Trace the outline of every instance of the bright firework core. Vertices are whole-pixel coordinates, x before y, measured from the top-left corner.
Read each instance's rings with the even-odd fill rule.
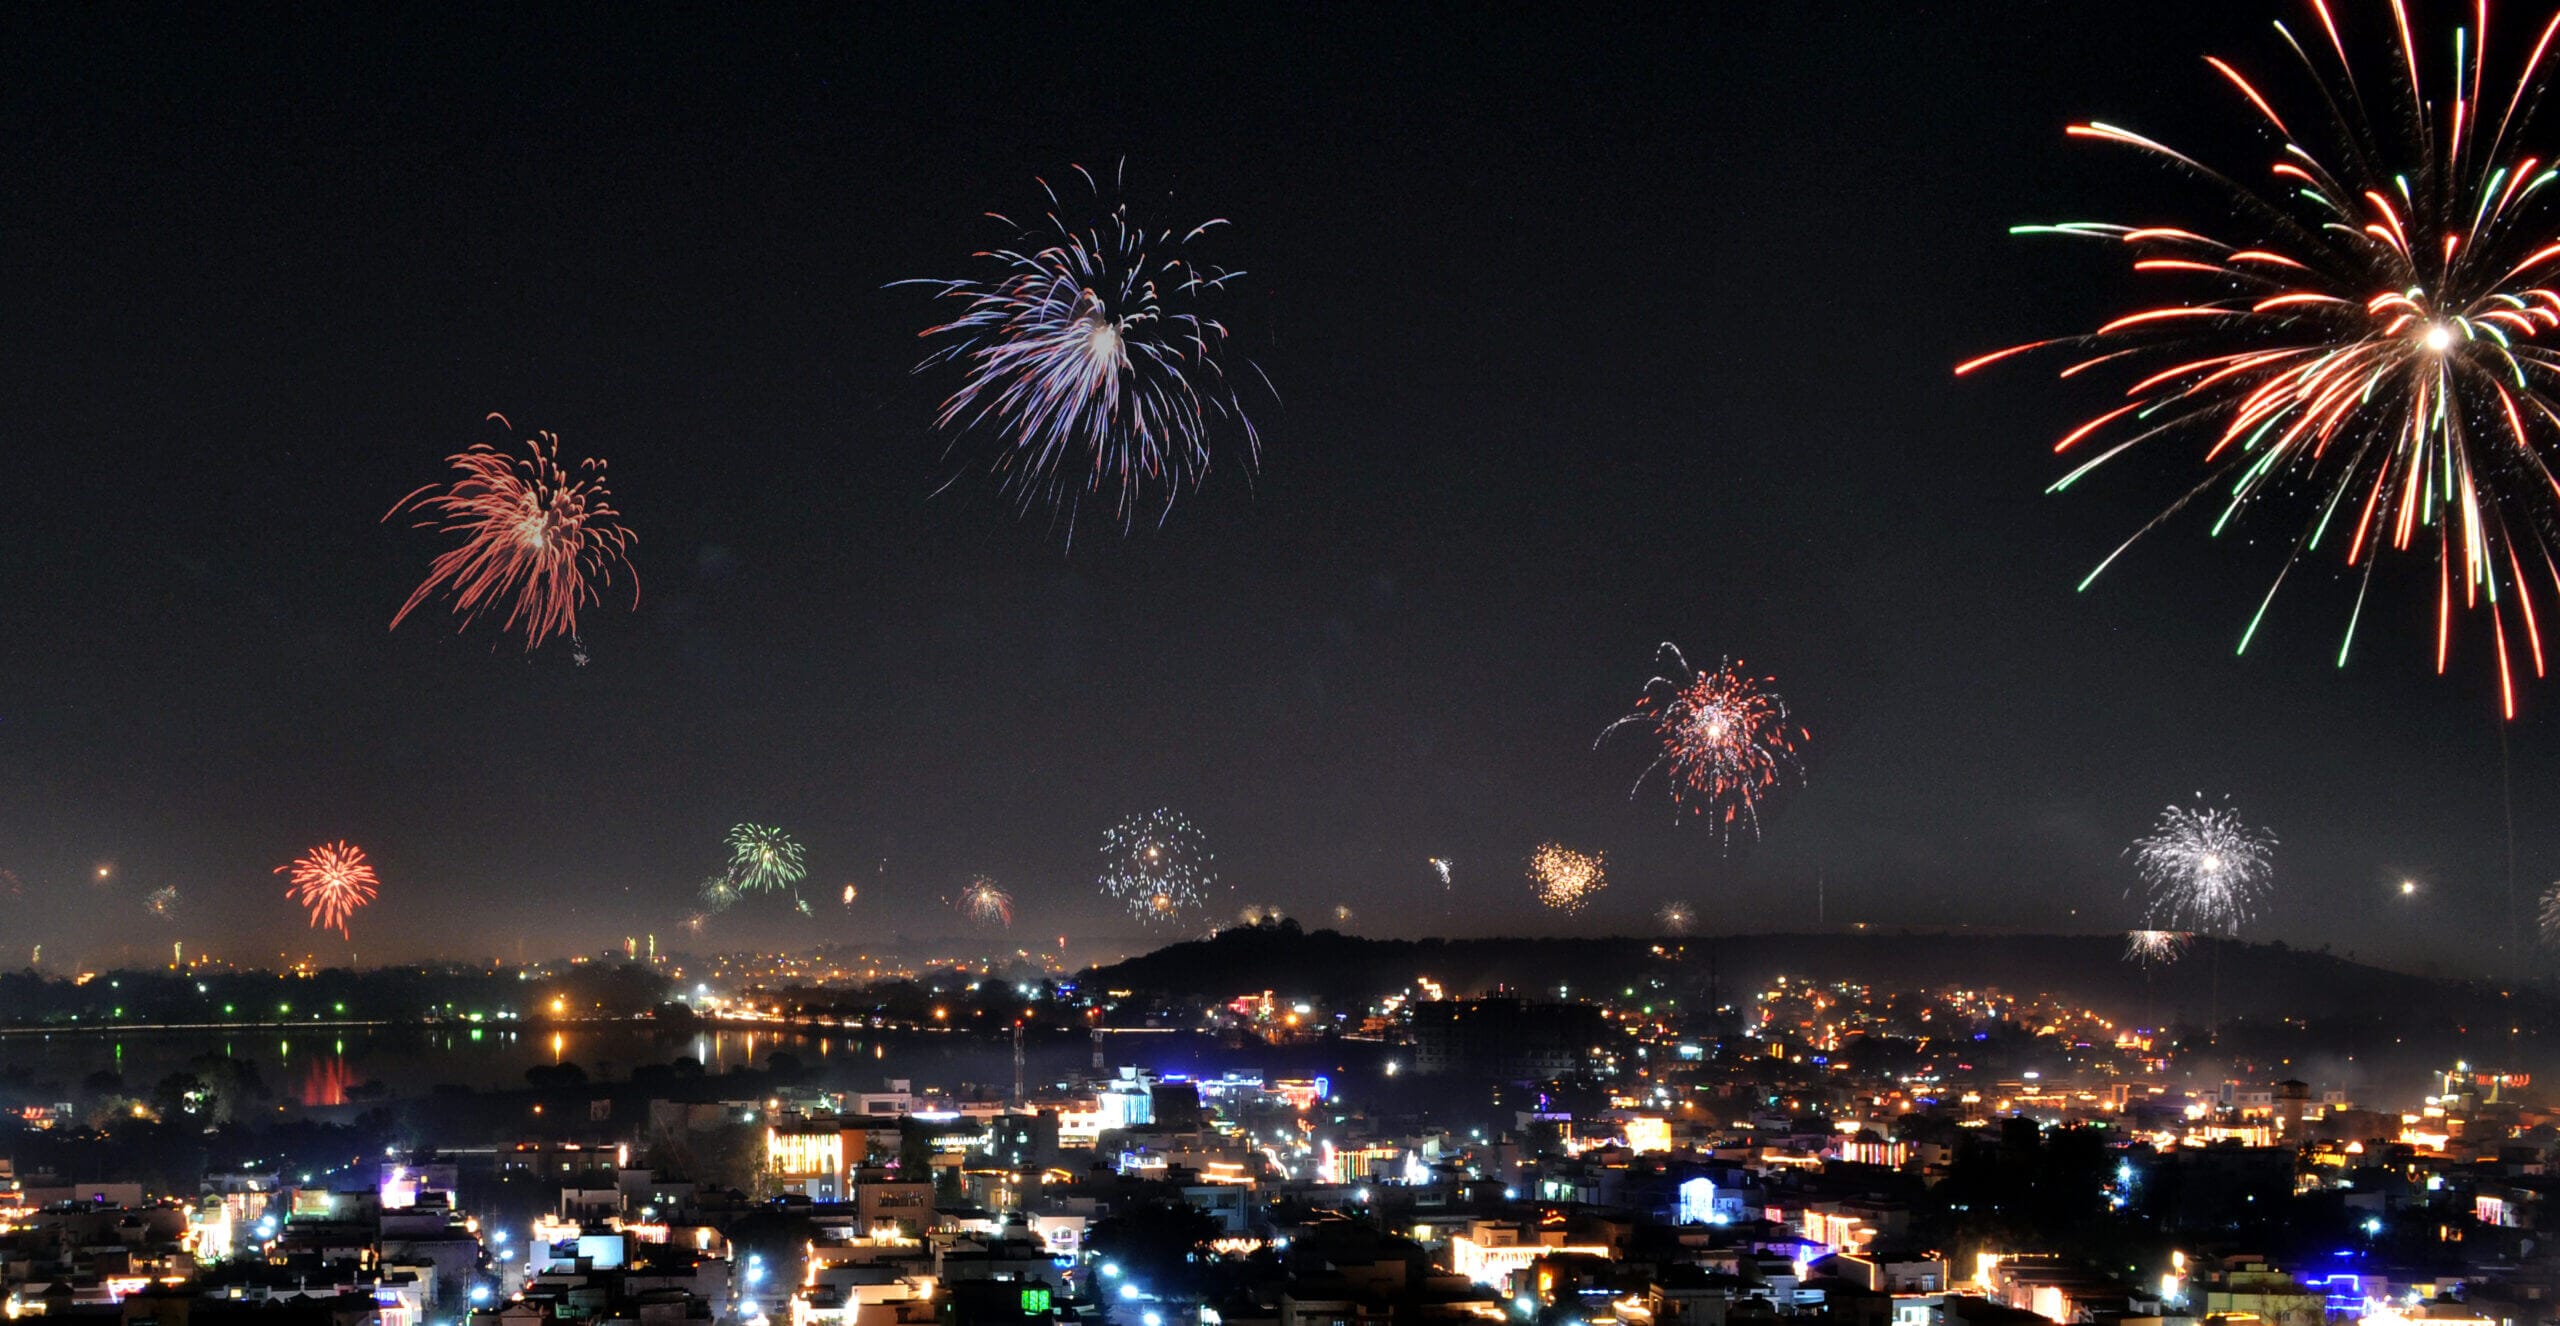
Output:
[[[2451,347],[2453,340],[2453,334],[2450,328],[2441,323],[2430,323],[2421,337],[2425,348],[2431,352],[2442,353]]]

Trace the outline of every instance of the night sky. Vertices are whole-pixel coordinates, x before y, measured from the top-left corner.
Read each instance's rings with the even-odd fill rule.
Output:
[[[2254,164],[2264,148],[2201,55],[2274,67],[2273,5],[2095,7],[2022,2],[1944,5],[1727,4],[1500,24],[1467,8],[862,7],[803,22],[754,7],[384,19],[21,8],[0,25],[0,869],[0,962],[147,959],[174,940],[240,960],[556,953],[678,928],[733,821],[780,824],[809,844],[816,921],[758,902],[716,920],[708,944],[927,941],[964,929],[941,900],[982,871],[1016,894],[1019,943],[1138,939],[1091,887],[1106,825],[1159,804],[1186,811],[1216,848],[1225,913],[1252,902],[1370,934],[1623,933],[1683,897],[1710,930],[1947,923],[2107,931],[2135,923],[2125,846],[2169,800],[2226,794],[2280,836],[2276,902],[2250,934],[2407,963],[2479,964],[2503,916],[2502,752],[2484,628],[2434,677],[2429,567],[2407,558],[2378,585],[2350,668],[2331,667],[2352,585],[2302,572],[2246,658],[2232,648],[2301,518],[2287,505],[2223,538],[2182,520],[2081,594],[2079,577],[2189,479],[2192,448],[2050,498],[2052,440],[2098,407],[2034,363],[1955,380],[1958,359],[2097,321],[2127,300],[2121,261],[2095,247],[2008,238],[2014,220],[2211,220],[2212,194],[2061,128],[2092,115]],[[1273,383],[1258,474],[1226,459],[1161,529],[1059,535],[953,471],[930,421],[951,378],[911,375],[932,301],[893,280],[953,275],[1070,165],[1121,162],[1142,224],[1232,220],[1202,251],[1247,273],[1223,312]],[[642,585],[585,614],[590,667],[426,610],[384,629],[442,543],[382,514],[488,429],[493,409],[609,462]],[[1807,774],[1729,854],[1594,736],[1635,698],[1659,640],[1772,675],[1809,731]],[[2560,866],[2550,683],[2510,731],[2519,886],[2530,897]],[[339,836],[372,852],[385,887],[348,942],[308,932],[272,867]],[[1546,837],[1608,852],[1613,886],[1579,917],[1537,911],[1521,863]],[[163,883],[187,898],[174,924],[140,906]]]

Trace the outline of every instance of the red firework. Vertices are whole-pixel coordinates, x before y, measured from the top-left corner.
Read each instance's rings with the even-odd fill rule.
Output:
[[[387,521],[405,509],[424,515],[416,526],[462,536],[461,544],[439,555],[426,578],[393,618],[392,629],[438,590],[449,590],[463,630],[487,610],[505,605],[504,631],[524,630],[529,652],[553,635],[576,635],[578,608],[598,598],[598,585],[610,583],[616,566],[631,575],[635,608],[639,589],[625,553],[637,538],[619,525],[605,481],[605,461],[583,459],[573,471],[559,462],[557,435],[540,431],[526,443],[530,454],[518,459],[482,443],[448,459],[457,475],[448,486],[427,485],[400,500],[383,519]],[[488,417],[511,429],[503,414]]]
[[[343,841],[316,847],[307,855],[273,872],[289,875],[291,883],[286,895],[310,910],[312,928],[337,928],[343,937],[351,938],[346,922],[356,908],[369,904],[377,896],[378,877],[361,849]]]
[[[1677,647],[1666,642],[1657,652],[1657,661],[1668,659],[1671,670],[1650,680],[1634,709],[1604,730],[1601,738],[1631,723],[1650,727],[1659,743],[1658,755],[1638,779],[1636,786],[1657,769],[1665,770],[1675,802],[1696,815],[1713,816],[1728,838],[1737,824],[1758,834],[1757,805],[1781,780],[1800,774],[1797,746],[1806,733],[1791,721],[1783,698],[1764,688],[1771,679],[1745,676],[1738,660],[1723,663],[1714,671],[1692,670]]]

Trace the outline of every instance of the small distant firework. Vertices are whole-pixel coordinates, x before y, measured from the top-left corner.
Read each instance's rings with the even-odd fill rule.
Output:
[[[1337,904],[1332,910],[1333,919],[1338,924],[1344,924],[1354,920],[1356,913],[1349,905]]]
[[[289,876],[290,885],[286,895],[311,911],[311,928],[337,928],[344,938],[351,938],[346,922],[356,909],[369,904],[377,895],[379,879],[361,849],[343,841],[314,847],[308,854],[274,871]]]
[[[852,907],[858,898],[858,889],[855,884],[848,882],[843,886],[841,898],[843,907]]]
[[[423,487],[400,500],[383,518],[386,522],[406,509],[423,517],[415,526],[461,537],[462,542],[436,557],[428,576],[392,618],[392,628],[433,595],[450,591],[463,630],[484,613],[504,606],[503,632],[524,631],[528,652],[555,634],[576,639],[579,608],[597,599],[617,567],[632,578],[634,607],[639,588],[626,555],[636,538],[621,526],[605,483],[603,460],[584,459],[573,472],[558,461],[558,437],[543,431],[525,442],[529,455],[518,459],[485,443],[448,458],[457,476],[447,485]],[[488,417],[512,431],[502,414]],[[583,666],[584,645],[575,645]]]
[[[15,897],[22,897],[24,892],[23,881],[12,871],[0,868],[0,896]]]
[[[180,891],[173,885],[164,885],[147,894],[144,901],[144,908],[153,918],[166,921],[175,918],[181,907]]]
[[[2127,932],[2124,959],[2146,966],[2172,964],[2182,956],[2189,936],[2182,932],[2170,930],[2136,929]]]
[[[729,875],[722,874],[709,877],[698,887],[697,894],[706,912],[715,914],[735,905],[739,899],[739,890]]]
[[[1802,728],[1792,723],[1783,699],[1764,688],[1770,679],[1744,676],[1739,659],[1723,663],[1713,672],[1694,670],[1674,643],[1658,646],[1655,663],[1668,668],[1648,681],[1634,709],[1604,729],[1594,748],[1622,727],[1637,726],[1650,730],[1658,752],[1628,791],[1631,800],[1653,772],[1663,770],[1675,804],[1697,815],[1711,818],[1727,842],[1737,827],[1759,835],[1759,803],[1782,781],[1802,776],[1797,745],[1806,738]]]
[[[1013,917],[1014,899],[989,877],[979,876],[970,880],[960,893],[957,904],[960,911],[974,923],[983,926],[1009,927]]]
[[[1242,407],[1225,362],[1229,330],[1206,312],[1208,302],[1242,274],[1203,264],[1189,256],[1190,245],[1224,220],[1210,220],[1178,236],[1133,225],[1126,204],[1108,198],[1095,177],[1078,166],[1089,199],[1064,200],[1043,180],[1045,225],[1024,226],[990,212],[1016,233],[1010,244],[975,254],[987,271],[969,278],[897,282],[936,287],[936,297],[959,302],[958,316],[921,334],[942,343],[916,371],[956,364],[963,378],[940,409],[936,424],[955,440],[984,428],[998,443],[986,466],[1021,510],[1042,503],[1065,513],[1070,530],[1078,501],[1107,494],[1113,516],[1125,531],[1145,506],[1161,521],[1179,495],[1197,489],[1211,467],[1213,426],[1229,420],[1242,437],[1241,465],[1250,472],[1258,456],[1258,433]]]
[[[1664,905],[1656,912],[1656,921],[1665,932],[1674,935],[1686,935],[1694,923],[1694,913],[1690,905],[1684,901],[1675,900]]]
[[[2201,498],[2218,537],[2258,507],[2293,505],[2302,512],[2299,534],[2278,540],[2273,581],[2238,639],[2245,652],[2290,570],[2329,540],[2358,585],[2336,658],[2344,666],[2376,564],[2389,552],[2434,560],[2434,665],[2445,672],[2456,609],[2488,611],[2502,711],[2516,713],[2510,631],[2518,626],[2536,677],[2545,670],[2531,583],[2546,573],[2560,584],[2560,486],[2547,462],[2560,409],[2560,358],[2547,339],[2560,325],[2560,291],[2552,288],[2551,158],[2526,154],[2523,134],[2546,80],[2542,63],[2560,29],[2555,15],[2506,85],[2487,86],[2489,4],[2478,0],[2476,27],[2452,29],[2452,83],[2422,87],[2420,42],[2400,0],[2390,6],[2397,41],[2386,78],[2359,77],[2327,0],[2313,0],[2319,34],[2306,41],[2275,25],[2301,67],[2300,137],[2259,88],[2223,59],[2206,61],[2251,108],[2252,140],[2278,144],[2264,189],[2143,135],[2101,121],[2068,126],[2068,136],[2122,147],[2213,187],[2219,196],[2197,228],[2076,221],[2012,227],[2012,233],[2090,239],[2115,248],[2141,276],[2180,283],[2176,295],[2078,334],[2021,344],[1960,364],[1957,374],[2042,347],[2066,347],[2075,359],[2059,376],[2102,368],[2130,385],[2100,391],[2112,406],[2068,432],[2054,451],[2089,443],[2095,452],[2049,487],[2057,492],[2153,438],[2190,439],[2201,453],[2193,485],[2096,565],[2083,589],[2143,536]]]
[[[741,893],[793,889],[806,876],[804,847],[779,828],[742,822],[730,829],[725,840],[731,852],[727,876]]]
[[[684,923],[689,932],[696,935],[702,933],[709,919],[708,915],[703,912],[694,912],[688,916]]]
[[[1180,923],[1186,912],[1203,905],[1215,882],[1214,859],[1199,831],[1178,813],[1161,808],[1125,819],[1107,831],[1102,849],[1107,863],[1097,882],[1102,892],[1126,906],[1134,918],[1149,924]]]
[[[1536,847],[1529,861],[1528,876],[1538,902],[1543,906],[1569,914],[1580,911],[1596,894],[1607,886],[1604,854],[1581,852],[1551,841]]]
[[[2228,806],[2172,807],[2164,808],[2151,834],[2136,841],[2129,850],[2149,890],[2147,916],[2156,926],[2235,937],[2241,924],[2252,918],[2266,891],[2276,839],[2270,832],[2248,825]]]
[[[1442,888],[1451,887],[1454,862],[1446,858],[1434,857],[1429,859],[1428,864]]]
[[[2538,917],[2539,934],[2543,945],[2560,948],[2560,880],[2556,882],[2541,895]]]

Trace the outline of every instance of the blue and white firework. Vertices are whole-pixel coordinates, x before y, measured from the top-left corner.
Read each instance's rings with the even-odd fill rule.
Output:
[[[1082,221],[1043,179],[1049,207],[1038,225],[988,213],[1017,232],[1010,244],[973,255],[989,269],[982,276],[896,283],[937,286],[937,298],[959,301],[959,315],[921,333],[941,343],[917,371],[956,363],[964,377],[939,410],[937,423],[954,442],[983,431],[999,442],[984,464],[1021,509],[1045,504],[1065,517],[1070,532],[1080,502],[1106,499],[1124,532],[1143,508],[1154,508],[1159,524],[1178,496],[1197,489],[1213,464],[1212,431],[1230,426],[1241,440],[1240,464],[1249,471],[1258,460],[1259,435],[1242,406],[1226,363],[1229,329],[1205,309],[1241,275],[1193,259],[1190,246],[1226,221],[1214,218],[1176,236],[1133,224],[1116,177],[1110,197],[1089,171],[1074,166],[1090,197]],[[1240,371],[1269,388],[1258,368],[1239,358]]]

